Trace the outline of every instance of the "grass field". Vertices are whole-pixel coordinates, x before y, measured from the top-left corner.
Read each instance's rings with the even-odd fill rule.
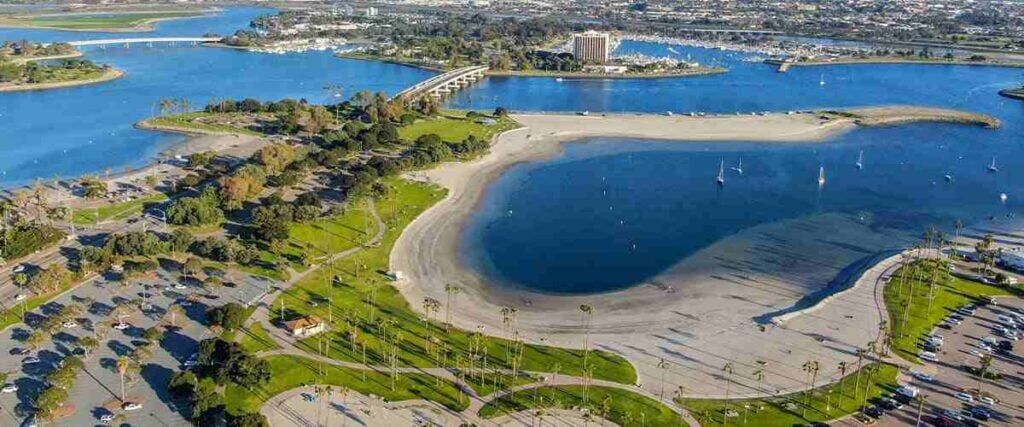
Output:
[[[787,427],[828,421],[857,412],[866,398],[869,406],[876,397],[894,392],[898,387],[896,380],[899,370],[896,366],[884,364],[874,364],[864,367],[858,380],[857,373],[849,374],[839,382],[823,387],[816,388],[813,394],[798,393],[767,399],[714,400],[708,399],[684,399],[680,402],[704,426],[723,425],[723,419],[728,408],[736,412],[736,417],[730,417],[728,425],[751,425],[761,427]],[[821,369],[834,372],[837,367],[824,367]],[[868,388],[866,396],[864,388]]]
[[[1006,295],[1011,292],[1007,289],[959,278],[947,274],[944,266],[934,267],[934,261],[926,261],[912,264],[896,272],[884,290],[885,303],[889,313],[893,350],[906,360],[918,362],[919,343],[946,317],[958,308],[986,296]],[[929,311],[929,296],[932,273],[936,273],[935,285]],[[900,280],[905,276],[906,281]]]
[[[238,332],[242,337],[240,343],[246,350],[256,353],[266,351],[274,350],[279,348],[263,327],[262,324],[257,322],[246,328],[241,328]]]
[[[508,118],[498,118],[494,124],[484,124],[480,121],[486,118],[493,118],[489,116],[476,118],[466,118],[467,111],[443,111],[438,118],[420,119],[410,125],[404,126],[399,129],[399,136],[405,139],[414,140],[425,134],[437,134],[442,140],[452,142],[462,141],[470,135],[474,135],[479,138],[488,140],[496,134],[519,127],[517,123]]]
[[[226,124],[216,123],[206,123],[197,120],[212,117],[220,114],[201,112],[191,112],[182,114],[159,116],[146,119],[143,123],[144,127],[149,126],[157,128],[161,128],[193,133],[210,134],[231,134],[257,136],[263,135],[256,131],[243,127]]]
[[[391,378],[389,374],[370,370],[365,371],[324,364],[325,375],[321,377],[317,376],[319,367],[317,362],[305,358],[293,356],[273,356],[266,359],[271,363],[272,378],[269,383],[251,391],[231,383],[225,388],[225,401],[228,411],[235,414],[243,412],[258,412],[263,404],[272,397],[288,390],[317,383],[319,377],[320,384],[327,384],[344,387],[365,394],[373,394],[391,402],[418,399],[430,400],[457,411],[461,411],[468,406],[469,400],[453,383],[443,381],[439,384],[434,377],[424,374],[399,374],[393,391],[391,387]]]
[[[478,414],[483,418],[492,418],[531,409],[546,408],[556,408],[567,409],[577,407],[588,407],[591,414],[604,418],[623,426],[661,426],[672,427],[688,425],[680,416],[665,405],[651,398],[616,388],[593,386],[589,387],[587,400],[583,401],[583,386],[545,386],[504,396],[486,404]]]
[[[203,13],[197,12],[137,12],[133,13],[109,14],[77,14],[19,17],[8,17],[0,18],[0,26],[35,27],[71,30],[105,30],[128,29],[138,27],[160,20],[198,16]]]
[[[465,367],[472,345],[480,349],[476,354],[486,351],[488,368],[511,368],[506,340],[453,329],[448,333],[439,321],[426,322],[412,310],[405,298],[387,281],[388,256],[400,231],[421,212],[444,197],[445,191],[433,186],[392,178],[384,181],[391,189],[389,195],[376,202],[377,210],[388,225],[384,241],[379,247],[368,248],[340,261],[334,269],[342,281],[333,286],[333,315],[335,323],[332,328],[330,358],[362,363],[362,344],[366,345],[366,362],[375,365],[386,365],[386,352],[397,344],[397,361],[400,366],[433,367],[443,365],[450,367]],[[272,305],[276,308],[284,301],[286,319],[312,314],[328,320],[329,295],[329,268],[321,268],[280,296]],[[582,375],[582,351],[539,346],[525,346],[520,370],[547,372],[557,370],[562,374]],[[636,382],[636,371],[625,359],[605,352],[592,351],[589,358],[595,377],[630,384]],[[302,343],[308,351],[316,352],[316,340],[307,340]],[[347,336],[354,326],[357,331],[357,343],[354,347]],[[447,355],[442,355],[441,347],[447,348]],[[482,369],[483,358],[475,366]],[[458,309],[457,297],[453,311]]]
[[[124,220],[128,218],[142,213],[148,206],[161,203],[169,199],[164,193],[157,193],[126,202],[116,203],[104,205],[94,209],[86,209],[75,211],[72,220],[76,225],[90,225],[102,222],[116,220]]]

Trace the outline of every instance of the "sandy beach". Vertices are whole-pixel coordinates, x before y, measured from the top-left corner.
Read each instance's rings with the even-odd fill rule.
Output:
[[[604,136],[680,141],[757,141],[814,144],[857,127],[859,120],[870,115],[872,121],[861,125],[877,125],[926,120],[956,121],[975,116],[946,110],[890,107],[883,109],[848,110],[845,117],[827,117],[814,113],[716,117],[519,115],[513,117],[525,127],[500,135],[488,155],[470,163],[449,163],[411,177],[440,184],[449,190],[448,197],[415,220],[399,239],[390,257],[391,269],[403,272],[408,279],[397,285],[414,308],[426,297],[445,300],[444,284],[456,283],[463,291],[455,297],[454,324],[465,329],[482,329],[498,336],[503,329],[501,307],[516,307],[520,334],[532,342],[580,348],[583,341],[579,304],[588,304],[595,310],[589,335],[592,346],[622,354],[638,367],[641,386],[655,393],[663,371],[657,367],[662,359],[670,364],[665,376],[671,390],[681,385],[690,396],[723,397],[725,382],[720,370],[728,362],[736,369],[731,397],[782,393],[806,388],[802,363],[814,359],[823,365],[818,381],[837,378],[839,361],[856,362],[855,350],[878,337],[880,316],[874,296],[874,284],[860,276],[887,252],[905,246],[911,237],[873,226],[871,219],[824,214],[756,226],[723,239],[682,260],[663,273],[626,290],[590,296],[549,296],[492,285],[461,263],[458,248],[460,233],[490,181],[511,165],[558,155],[562,142]],[[819,307],[775,325],[766,320],[805,307],[808,295],[848,288]],[[760,390],[750,374],[762,367],[767,374]]]

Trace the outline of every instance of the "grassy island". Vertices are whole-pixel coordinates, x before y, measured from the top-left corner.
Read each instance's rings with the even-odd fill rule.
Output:
[[[11,56],[0,54],[0,92],[9,91],[36,90],[92,84],[115,79],[123,75],[122,72],[106,65],[96,64],[88,60],[70,58],[76,55],[73,51],[66,52],[56,51],[52,54],[47,54],[45,50],[41,55],[29,54]],[[54,63],[43,63],[42,59],[55,59]]]
[[[0,27],[42,28],[71,31],[148,31],[153,29],[153,24],[159,21],[192,17],[204,15],[205,11],[128,11],[124,12],[45,14],[10,16],[0,17]]]

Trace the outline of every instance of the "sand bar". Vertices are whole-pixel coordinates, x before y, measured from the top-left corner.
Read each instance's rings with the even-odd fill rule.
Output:
[[[514,115],[524,127],[498,136],[489,154],[471,163],[446,163],[432,170],[410,175],[448,188],[449,196],[420,216],[402,233],[390,257],[391,269],[402,271],[408,279],[397,285],[415,309],[426,296],[445,300],[444,284],[455,283],[463,290],[456,298],[453,320],[458,327],[502,335],[501,307],[516,306],[519,331],[528,341],[579,348],[583,340],[579,304],[591,305],[595,313],[590,331],[591,346],[622,354],[638,367],[641,385],[653,393],[660,383],[659,360],[671,363],[666,377],[671,389],[681,384],[691,396],[715,397],[724,395],[723,364],[732,363],[739,374],[732,390],[732,397],[801,390],[804,386],[803,363],[813,359],[830,368],[818,378],[837,378],[833,368],[841,361],[855,362],[855,349],[876,338],[880,319],[872,286],[856,286],[828,301],[827,305],[762,330],[756,319],[793,309],[802,298],[828,287],[850,287],[869,264],[855,270],[849,267],[870,263],[880,252],[902,248],[911,237],[873,227],[871,222],[836,214],[824,214],[760,225],[721,240],[684,259],[656,277],[625,290],[590,296],[552,296],[492,285],[461,263],[457,245],[463,228],[490,181],[511,165],[558,155],[562,142],[592,137],[607,136],[679,141],[755,141],[790,143],[817,143],[861,125],[878,125],[916,121],[958,121],[985,117],[955,111],[888,106],[883,109],[846,110],[841,116],[816,113],[699,117],[636,115]],[[760,390],[749,375],[763,363],[768,374]],[[971,123],[988,125],[987,119]]]

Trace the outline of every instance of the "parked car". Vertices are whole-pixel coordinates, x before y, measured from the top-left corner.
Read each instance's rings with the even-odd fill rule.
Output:
[[[919,353],[919,357],[923,360],[933,362],[938,362],[938,360],[937,355],[933,352],[925,351],[923,351]]]
[[[76,322],[72,321],[69,320],[62,323],[62,326],[65,328],[69,328],[69,329],[78,327],[78,325]]]
[[[876,418],[877,418],[881,417],[884,413],[884,409],[878,405],[874,405],[866,409],[865,413],[869,416]]]
[[[943,412],[943,416],[951,420],[958,421],[962,420],[962,416],[960,415],[959,411],[952,409],[945,409]]]
[[[142,408],[142,405],[138,403],[134,402],[127,402],[122,405],[122,409],[126,411],[132,411],[137,410]]]
[[[17,392],[19,388],[16,384],[5,384],[1,390],[0,388],[0,392],[5,393],[12,393]]]
[[[32,350],[29,348],[26,347],[22,348],[15,348],[10,351],[11,356],[12,355],[26,355],[30,354]]]
[[[955,393],[954,397],[959,400],[966,403],[973,403],[974,400],[972,395],[966,392],[960,392],[956,394]]]
[[[126,323],[119,323],[115,325],[114,324],[114,329],[119,330],[125,330],[131,327],[130,326],[130,325]]]
[[[25,364],[36,364],[40,362],[40,359],[36,357],[32,356],[31,356],[24,359],[23,359],[22,363]]]
[[[986,396],[980,396],[978,399],[979,402],[986,405],[991,406],[993,406],[995,403],[994,399],[990,397]]]
[[[110,413],[106,413],[102,415],[99,418],[101,422],[109,422],[113,421],[115,417],[114,414]]]
[[[970,409],[970,412],[973,418],[983,421],[988,421],[991,417],[991,412],[987,409],[983,407],[979,406],[975,406]]]
[[[924,373],[918,372],[912,372],[912,375],[919,380],[926,382],[932,382],[934,381],[934,377],[930,375]]]
[[[21,301],[26,299],[27,297],[27,295],[23,294],[17,294],[15,297],[15,301]]]

